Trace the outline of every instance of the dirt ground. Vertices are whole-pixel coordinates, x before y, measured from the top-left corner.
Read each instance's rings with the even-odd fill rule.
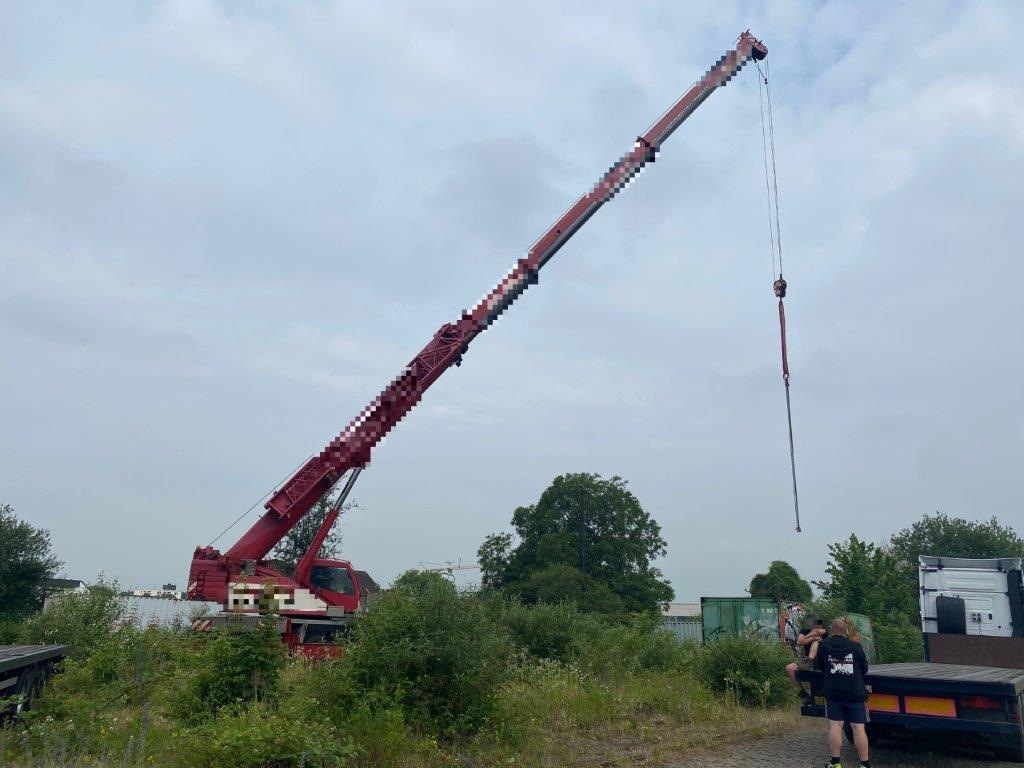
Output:
[[[789,768],[821,768],[827,761],[824,720],[805,720],[785,735],[746,740],[696,752],[672,764],[672,768],[761,768],[767,765],[777,765]],[[1016,764],[996,761],[990,753],[960,745],[953,741],[922,740],[911,743],[883,739],[872,751],[871,762],[873,768],[1006,768]],[[849,768],[860,766],[856,754],[850,745],[844,743],[843,765]]]

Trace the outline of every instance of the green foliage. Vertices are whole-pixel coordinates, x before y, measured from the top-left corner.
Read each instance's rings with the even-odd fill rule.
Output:
[[[428,592],[432,590],[438,590],[447,591],[454,595],[457,591],[454,583],[443,575],[436,572],[426,572],[414,570],[408,570],[397,578],[391,588],[419,592]]]
[[[519,595],[520,599],[529,604],[548,604],[571,603],[583,610],[600,613],[619,613],[623,611],[623,600],[606,584],[572,566],[556,564],[532,573],[510,591]]]
[[[658,618],[649,614],[616,619],[580,611],[574,604],[528,606],[508,601],[496,601],[492,606],[492,612],[498,623],[506,629],[519,649],[533,658],[575,665],[592,674],[603,677],[616,677],[648,671],[679,671],[689,667],[694,648],[680,644],[672,633],[661,630]]]
[[[917,611],[913,595],[908,595],[898,576],[898,562],[895,556],[885,548],[860,540],[854,533],[847,541],[829,545],[830,562],[825,566],[829,581],[816,582],[825,601],[841,608],[841,612],[850,612],[864,614],[879,622],[905,622],[908,617],[915,616]]]
[[[314,507],[293,526],[277,544],[271,554],[277,568],[286,575],[293,575],[299,559],[308,551],[317,532],[340,496],[341,488],[336,495],[328,494],[321,498]],[[330,559],[338,556],[342,542],[342,536],[336,524],[327,535],[316,556],[320,558]],[[353,501],[342,506],[341,515],[357,507]]]
[[[505,628],[518,648],[536,659],[568,662],[579,657],[581,641],[596,632],[595,619],[583,613],[573,604],[567,604],[527,606],[517,602],[496,599],[492,605],[492,612],[499,624]]]
[[[916,573],[919,556],[924,555],[970,558],[991,558],[1024,557],[1024,540],[1011,528],[1002,524],[994,517],[987,521],[973,521],[938,513],[931,515],[924,515],[921,520],[895,534],[891,540],[891,552],[902,563],[912,566]]]
[[[13,507],[4,503],[0,508],[0,619],[18,619],[42,608],[45,596],[44,581],[53,577],[62,565],[52,553],[49,532],[36,528],[15,516]]]
[[[304,720],[286,708],[275,709],[263,704],[253,703],[239,712],[223,710],[213,718],[186,732],[175,746],[187,765],[197,768],[218,768],[222,766],[234,766],[241,768],[334,768],[344,765],[358,752],[354,741],[328,725]]]
[[[261,616],[256,629],[246,629],[241,622],[221,628],[199,637],[200,648],[191,666],[193,672],[188,679],[177,709],[179,716],[186,721],[199,721],[225,707],[236,708],[252,702],[273,702],[277,698],[280,674],[286,660],[286,652],[276,628],[276,614],[270,613]]]
[[[919,627],[909,624],[875,624],[874,628],[875,640],[879,663],[915,662],[923,660],[923,636]]]
[[[501,588],[520,595],[528,602],[555,602],[573,600],[584,610],[647,611],[672,598],[672,588],[650,561],[666,552],[659,525],[645,512],[622,478],[603,479],[594,473],[561,474],[543,493],[536,504],[516,509],[511,522],[520,542],[515,546],[509,533],[489,536],[477,552],[485,588]],[[613,594],[619,601],[609,600]]]
[[[381,706],[399,705],[410,722],[428,726],[442,733],[468,733],[480,728],[493,714],[496,691],[506,678],[510,644],[506,633],[491,619],[483,603],[474,596],[459,594],[447,583],[424,579],[411,586],[401,586],[382,593],[357,625],[355,642],[346,650],[346,662],[355,685]]]
[[[85,592],[65,594],[54,600],[48,609],[30,617],[22,623],[19,634],[21,642],[28,644],[65,644],[70,646],[68,657],[75,659],[87,658],[105,643],[114,628],[123,618],[123,609],[118,597],[118,590],[115,582],[107,582],[101,576],[96,583],[88,586]]]
[[[802,578],[793,566],[784,561],[775,560],[771,563],[767,573],[759,573],[752,578],[748,591],[752,597],[770,599],[778,603],[795,602],[806,603],[812,599],[812,592],[810,584]]]
[[[779,705],[792,695],[792,686],[785,672],[785,667],[793,658],[781,644],[752,634],[726,635],[701,647],[696,657],[696,666],[699,679],[713,691],[729,693],[743,704],[761,706]]]

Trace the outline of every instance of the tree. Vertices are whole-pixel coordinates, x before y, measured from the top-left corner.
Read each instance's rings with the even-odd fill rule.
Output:
[[[317,503],[278,543],[271,554],[281,572],[289,576],[293,575],[298,561],[311,545],[315,535],[340,496],[340,491],[337,495],[325,494]],[[326,537],[316,556],[320,558],[337,558],[343,538],[335,525]],[[353,501],[342,506],[342,514],[358,506]]]
[[[770,599],[778,603],[793,602],[808,603],[812,597],[811,585],[799,575],[795,568],[785,561],[776,560],[771,563],[767,573],[759,573],[752,578],[748,591],[752,597]]]
[[[985,522],[973,521],[937,512],[933,515],[924,515],[921,520],[895,534],[891,540],[891,550],[902,564],[913,569],[916,579],[919,557],[923,555],[970,558],[993,558],[1024,557],[1024,541],[1012,528],[1003,525],[994,517]]]
[[[667,551],[659,527],[627,488],[627,482],[617,476],[607,480],[596,474],[578,473],[558,476],[544,492],[536,504],[516,509],[511,520],[518,542],[507,532],[487,537],[477,553],[484,586],[516,593],[526,602],[575,602],[584,610],[648,611],[673,598],[672,588],[650,561]]]
[[[822,591],[822,599],[839,607],[841,611],[864,614],[876,621],[890,623],[905,623],[908,617],[916,616],[917,609],[914,595],[908,596],[899,575],[898,560],[888,549],[861,540],[852,533],[847,541],[835,543],[829,546],[830,562],[825,566],[829,580],[814,582]]]
[[[45,597],[45,580],[53,578],[62,564],[52,552],[49,532],[35,527],[17,517],[9,504],[0,505],[0,618],[14,619],[23,617],[41,608]]]

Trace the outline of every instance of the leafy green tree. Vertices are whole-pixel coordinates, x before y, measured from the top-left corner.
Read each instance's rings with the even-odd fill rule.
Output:
[[[400,589],[415,592],[423,592],[433,590],[448,590],[454,594],[458,591],[454,583],[440,573],[419,571],[410,569],[398,577],[392,585],[391,589]]]
[[[23,617],[41,608],[45,597],[45,580],[54,577],[62,564],[53,554],[49,532],[35,527],[17,517],[9,504],[2,504],[0,508],[0,618],[14,619]]]
[[[789,602],[807,603],[812,599],[812,593],[811,586],[806,580],[802,579],[794,567],[785,561],[776,560],[771,563],[767,572],[757,574],[752,578],[748,591],[752,597],[770,599],[780,603]]]
[[[573,603],[579,606],[585,606],[587,610],[602,613],[616,613],[623,610],[623,600],[606,584],[598,581],[591,576],[572,566],[561,564],[557,564],[532,573],[519,587],[521,597],[526,603],[553,605],[561,603]]]
[[[508,533],[489,535],[478,551],[484,587],[504,589],[520,595],[525,602],[546,602],[552,600],[571,600],[584,609],[646,611],[672,598],[672,588],[650,561],[667,551],[659,526],[642,507],[619,476],[606,479],[592,473],[558,475],[534,505],[516,508],[512,520],[517,542]]]
[[[891,551],[903,565],[913,569],[916,578],[919,556],[924,555],[971,558],[1024,557],[1024,541],[1016,531],[1002,524],[994,517],[987,521],[973,521],[937,512],[933,515],[924,515],[922,519],[895,534],[891,540]]]
[[[916,616],[916,601],[909,598],[899,577],[898,560],[888,549],[861,540],[852,533],[847,541],[835,543],[829,546],[830,560],[826,566],[827,581],[814,582],[821,590],[824,601],[840,607],[842,611],[865,614],[876,621],[904,623],[908,616]]]
[[[340,489],[338,494],[326,494],[279,542],[271,554],[281,572],[289,576],[293,575],[298,561],[309,548],[317,532],[340,495]],[[342,537],[336,523],[325,539],[317,554],[319,558],[337,558],[340,551]],[[342,506],[342,515],[357,506],[353,501]]]

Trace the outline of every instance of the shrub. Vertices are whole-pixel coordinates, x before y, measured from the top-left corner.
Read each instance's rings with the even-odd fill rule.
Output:
[[[908,624],[880,624],[874,626],[875,640],[880,663],[888,663],[921,661],[923,657],[923,640],[922,633],[918,627]]]
[[[81,659],[89,656],[103,644],[123,617],[123,608],[118,598],[117,584],[100,579],[95,584],[89,585],[84,593],[72,593],[64,595],[52,602],[47,609],[28,618],[21,624],[20,639],[27,644],[65,644],[69,646],[68,658]]]
[[[355,641],[346,650],[346,661],[356,685],[376,707],[399,705],[410,721],[431,727],[443,733],[471,732],[482,726],[493,713],[496,690],[506,678],[510,646],[507,635],[488,615],[484,604],[476,597],[459,594],[448,585],[426,580],[414,587],[399,587],[384,592],[358,624]]]
[[[696,656],[696,672],[701,681],[714,691],[731,693],[741,703],[759,706],[773,706],[782,703],[791,694],[791,687],[784,668],[792,659],[787,649],[779,643],[751,634],[734,636],[723,636],[701,647]]]
[[[236,713],[225,709],[199,727],[182,732],[173,748],[186,765],[198,768],[217,768],[222,765],[242,768],[338,768],[357,752],[353,742],[328,725],[304,720],[286,708],[272,709],[263,704],[255,703]]]
[[[200,649],[194,663],[194,672],[187,680],[185,691],[176,709],[182,719],[194,721],[223,707],[232,707],[250,702],[273,701],[277,697],[281,671],[286,661],[286,652],[276,628],[276,614],[270,613],[262,617],[255,628],[247,629],[240,623],[218,629],[199,639]]]
[[[591,632],[579,645],[579,663],[596,675],[607,676],[635,675],[644,672],[680,672],[691,668],[697,646],[690,644],[681,644],[672,633],[661,629],[658,617],[646,614],[641,614],[631,618],[628,623],[614,623],[601,625],[598,631]]]
[[[497,622],[506,629],[517,647],[536,658],[567,662],[578,657],[583,636],[596,631],[596,623],[588,616],[581,613],[574,603],[547,605],[526,606],[513,599],[495,599],[490,605],[492,614]]]

